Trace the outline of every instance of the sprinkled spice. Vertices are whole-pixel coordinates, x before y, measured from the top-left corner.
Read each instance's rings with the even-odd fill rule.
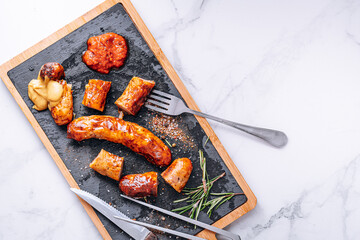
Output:
[[[188,147],[194,148],[195,144],[193,138],[187,134],[187,131],[185,131],[184,126],[182,129],[179,125],[179,121],[180,121],[178,117],[176,118],[167,115],[159,114],[155,114],[154,116],[150,118],[149,124],[152,131],[153,132],[159,135],[162,140],[166,140],[166,138],[169,138],[181,142]],[[175,147],[177,145],[174,143],[172,143],[171,147]]]

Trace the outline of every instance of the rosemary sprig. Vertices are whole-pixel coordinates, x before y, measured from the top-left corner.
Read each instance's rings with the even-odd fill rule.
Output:
[[[200,212],[204,209],[209,206],[208,215],[210,216],[214,208],[217,209],[220,205],[229,200],[234,196],[239,194],[231,193],[221,193],[219,197],[212,200],[208,201],[210,194],[211,189],[216,181],[220,179],[225,176],[225,172],[211,179],[210,180],[206,168],[207,167],[206,162],[206,158],[205,158],[202,150],[199,150],[200,167],[202,171],[202,184],[194,188],[185,188],[183,191],[185,196],[187,197],[174,201],[174,203],[177,203],[185,201],[190,204],[188,205],[171,210],[182,214],[189,211],[190,218],[197,220]],[[211,195],[218,195],[220,194],[215,194],[211,193]]]
[[[211,193],[211,195],[216,195],[221,197],[218,197],[209,201],[204,204],[205,207],[209,206],[209,208],[207,212],[208,216],[210,217],[214,209],[218,209],[220,206],[221,205],[232,198],[237,195],[244,195],[244,193]]]

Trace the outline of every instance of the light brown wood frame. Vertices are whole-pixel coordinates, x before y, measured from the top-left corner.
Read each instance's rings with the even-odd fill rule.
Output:
[[[150,48],[189,107],[195,110],[199,110],[196,104],[177,74],[132,4],[129,0],[107,0],[46,38],[0,66],[0,76],[40,138],[69,184],[72,188],[79,188],[79,187],[48,138],[31,112],[11,81],[6,73],[10,70],[51,45],[71,32],[75,30],[113,6],[118,3],[121,3]],[[211,141],[221,157],[244,192],[248,199],[246,203],[237,208],[213,224],[215,227],[223,228],[254,208],[257,201],[255,196],[233,162],[206,119],[196,116],[198,121]],[[92,207],[80,198],[79,198],[86,211],[104,239],[111,239],[109,234],[99,219]],[[196,235],[206,239],[216,239],[214,234],[206,229]]]

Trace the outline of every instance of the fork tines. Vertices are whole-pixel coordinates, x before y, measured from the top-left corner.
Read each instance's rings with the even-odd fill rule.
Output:
[[[152,93],[154,93],[158,95],[162,96],[166,98],[173,99],[174,97],[173,95],[157,90],[153,89],[155,90],[152,90]]]
[[[172,95],[156,90],[152,90],[152,94],[149,95],[147,101],[146,101],[144,106],[148,108],[159,112],[166,113],[167,109],[168,110],[172,96]]]

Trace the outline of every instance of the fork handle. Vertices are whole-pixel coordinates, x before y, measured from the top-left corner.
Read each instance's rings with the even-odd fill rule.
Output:
[[[256,127],[254,127],[234,122],[217,117],[190,109],[188,109],[187,113],[191,113],[202,117],[211,119],[230,126],[243,131],[247,133],[262,139],[267,142],[272,146],[280,148],[286,145],[288,141],[286,134],[280,131],[275,130]]]

